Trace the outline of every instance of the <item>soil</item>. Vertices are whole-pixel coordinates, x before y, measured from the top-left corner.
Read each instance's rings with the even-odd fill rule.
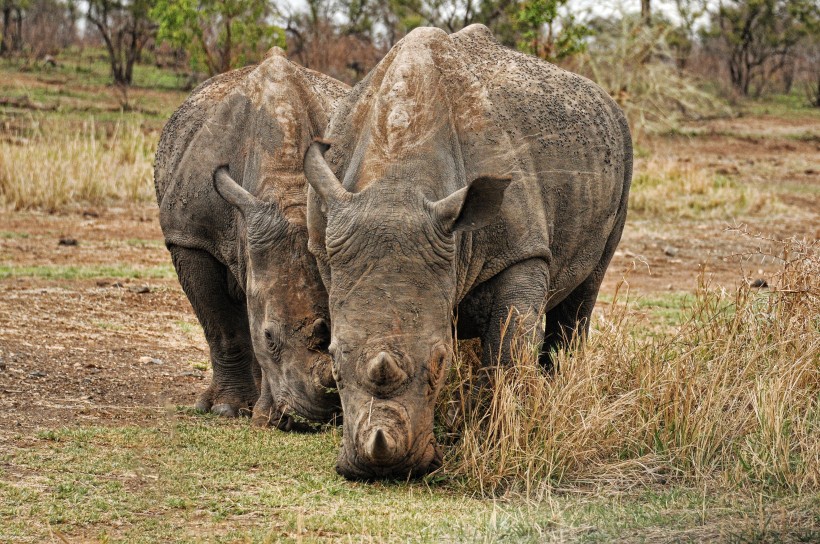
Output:
[[[150,424],[180,404],[190,406],[209,382],[208,348],[187,300],[172,273],[167,279],[131,280],[121,278],[59,279],[11,276],[0,280],[0,442],[17,439],[33,430],[80,424]],[[729,286],[741,281],[769,277],[778,265],[767,253],[772,251],[768,238],[800,237],[816,241],[820,236],[820,137],[811,122],[762,117],[699,125],[697,137],[658,138],[644,145],[650,155],[674,157],[777,193],[783,211],[772,216],[748,218],[739,231],[725,221],[630,218],[601,293],[613,294],[616,284],[625,277],[631,291],[643,294],[693,290],[702,267],[712,283]],[[0,212],[0,266],[42,266],[170,268],[170,257],[163,245],[155,206],[78,210],[68,213]],[[76,245],[60,243],[60,239],[76,239]],[[765,238],[742,234],[742,229]]]

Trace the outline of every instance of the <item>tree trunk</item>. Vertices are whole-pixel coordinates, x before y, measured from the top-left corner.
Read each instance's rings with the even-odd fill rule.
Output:
[[[651,9],[650,0],[641,0],[641,20],[645,26],[651,26]]]
[[[6,54],[10,49],[10,38],[11,8],[10,6],[4,6],[3,11],[3,26],[2,41],[0,41],[0,54]]]
[[[20,7],[16,7],[15,12],[16,16],[15,21],[16,30],[13,41],[13,49],[17,51],[22,51],[23,47],[23,37],[22,32],[23,18],[22,11]]]
[[[222,73],[229,71],[231,68],[232,42],[232,36],[231,32],[232,28],[232,18],[228,17],[226,20],[226,27],[225,42],[223,50],[222,61],[220,71]]]

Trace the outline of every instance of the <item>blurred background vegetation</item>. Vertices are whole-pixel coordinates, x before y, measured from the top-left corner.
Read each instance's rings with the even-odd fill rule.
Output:
[[[785,118],[813,118],[820,113],[820,9],[816,0],[687,0],[614,0],[610,4],[571,0],[0,0],[0,203],[17,208],[38,208],[53,211],[75,202],[148,201],[153,198],[151,175],[154,149],[163,124],[194,87],[210,76],[260,61],[272,46],[284,48],[289,59],[352,84],[361,79],[399,39],[418,26],[433,25],[452,33],[472,23],[487,24],[502,43],[587,76],[604,88],[625,110],[640,154],[652,135],[690,135],[694,123],[765,110]]]
[[[593,5],[582,0],[301,0],[292,4],[284,0],[0,0],[2,23],[1,56],[29,69],[58,66],[67,51],[92,51],[108,63],[111,83],[119,87],[124,108],[129,106],[127,88],[135,83],[135,67],[141,65],[169,68],[179,75],[174,84],[187,90],[209,76],[258,61],[271,46],[284,47],[292,60],[352,84],[364,76],[397,41],[415,27],[432,25],[454,32],[474,22],[488,25],[502,43],[578,71],[596,80],[629,110],[634,122],[668,127],[677,115],[704,116],[718,113],[722,106],[713,100],[716,96],[730,101],[746,96],[799,92],[807,102],[820,107],[820,8],[815,0],[647,0]]]

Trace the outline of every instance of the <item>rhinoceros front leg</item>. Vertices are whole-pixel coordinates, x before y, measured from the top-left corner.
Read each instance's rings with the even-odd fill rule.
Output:
[[[229,270],[207,252],[173,245],[170,249],[179,280],[203,328],[206,339],[209,345],[213,374],[211,385],[199,396],[195,406],[198,411],[214,413],[221,416],[232,417],[249,414],[259,395],[260,370],[253,354],[245,300],[232,295],[228,280]]]
[[[549,274],[547,263],[540,259],[529,259],[509,267],[487,282],[485,291],[489,304],[489,310],[484,321],[484,330],[482,334],[482,342],[483,362],[485,366],[500,364],[505,365],[511,363],[511,342],[518,339],[520,333],[531,335],[534,330],[540,344],[541,337],[541,315],[547,299],[549,280]]]

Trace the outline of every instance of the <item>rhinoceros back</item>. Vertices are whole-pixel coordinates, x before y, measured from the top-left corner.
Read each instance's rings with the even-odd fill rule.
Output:
[[[237,229],[238,213],[216,193],[212,183],[212,175],[217,166],[228,165],[232,175],[245,189],[263,200],[277,203],[279,211],[289,220],[303,223],[306,188],[302,170],[302,156],[313,137],[320,135],[336,102],[348,90],[344,84],[291,63],[278,50],[259,65],[245,68],[214,77],[197,88],[171,118],[163,131],[158,148],[155,170],[155,183],[160,212],[160,221],[167,244],[205,250],[236,271],[241,271],[241,236]]]
[[[522,244],[538,243],[535,239],[545,236],[549,246],[551,286],[553,290],[568,292],[599,264],[615,231],[615,238],[619,238],[625,216],[632,165],[632,147],[627,124],[621,110],[601,88],[587,79],[537,58],[514,51],[498,44],[484,25],[473,25],[451,36],[456,47],[466,58],[471,71],[487,92],[495,125],[507,134],[511,152],[498,157],[512,173],[516,183],[510,188],[503,218],[509,230],[530,238]],[[539,225],[545,232],[535,232],[525,225]],[[493,156],[489,149],[478,149],[485,156]]]

